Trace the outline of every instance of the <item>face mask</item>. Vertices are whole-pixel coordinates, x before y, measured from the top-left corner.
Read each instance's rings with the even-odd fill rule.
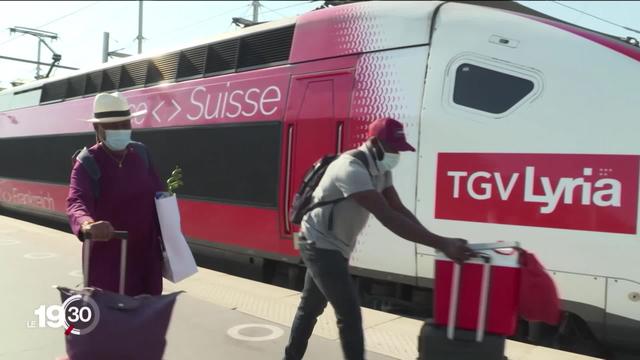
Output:
[[[378,162],[378,166],[381,172],[390,171],[397,166],[400,160],[400,154],[390,153],[385,152],[384,156],[382,160]]]
[[[131,136],[132,130],[129,129],[125,130],[105,130],[105,135],[106,139],[104,141],[105,145],[110,149],[116,151],[121,151],[125,149],[127,145],[131,142]]]

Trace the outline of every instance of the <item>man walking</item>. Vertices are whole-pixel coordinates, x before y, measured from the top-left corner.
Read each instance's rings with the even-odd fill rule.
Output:
[[[313,194],[313,204],[343,198],[345,200],[314,208],[305,215],[301,223],[300,252],[307,269],[301,300],[292,327],[289,342],[285,350],[285,360],[295,360],[302,359],[317,319],[322,313],[329,301],[335,310],[343,353],[347,360],[364,360],[364,340],[360,307],[357,293],[349,273],[349,259],[358,235],[364,227],[370,214],[374,215],[384,226],[402,238],[440,250],[450,258],[457,261],[465,261],[471,253],[465,240],[441,237],[428,231],[402,203],[393,185],[391,171],[399,163],[401,151],[416,151],[406,140],[401,123],[391,118],[382,118],[370,124],[368,141],[355,151],[343,154],[330,164]]]

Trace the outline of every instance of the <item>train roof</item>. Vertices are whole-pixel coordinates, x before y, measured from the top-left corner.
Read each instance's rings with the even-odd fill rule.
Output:
[[[452,2],[469,4],[508,11],[531,16],[556,22],[606,37],[614,41],[637,48],[640,48],[637,44],[628,43],[629,38],[625,38],[584,27],[546,14],[525,6],[515,1],[453,1]]]
[[[241,38],[286,27],[294,27],[300,18],[304,19],[315,10],[297,17],[291,17],[259,24],[236,31],[223,33],[193,41],[188,44],[115,60],[80,70],[64,76],[38,80],[0,91],[0,95],[11,93],[18,94],[41,88],[48,83],[60,80],[84,75],[136,62],[154,59],[165,55],[203,46],[208,44]],[[522,5],[514,1],[449,1],[449,3],[457,3],[473,5],[502,10],[526,16],[531,18],[544,20],[551,25],[561,24],[565,26],[563,29],[591,39],[617,51],[640,60],[640,48],[631,44],[619,37],[585,28],[548,15]],[[346,1],[344,5],[326,8],[318,11],[324,12],[323,19],[334,16],[338,16],[340,9],[351,6],[367,6],[368,1]],[[422,3],[429,4],[422,13],[427,12],[431,13],[442,1]],[[598,35],[598,39],[591,38],[591,34]]]
[[[296,17],[289,17],[281,19],[262,23],[244,28],[237,31],[231,31],[200,38],[179,46],[170,47],[122,58],[111,60],[109,62],[96,65],[75,71],[60,77],[47,78],[36,80],[14,87],[5,89],[0,91],[0,95],[11,92],[16,93],[25,92],[42,87],[46,83],[102,70],[142,60],[149,60],[169,53],[200,46],[219,41],[230,40],[247,36],[253,34],[294,25],[296,21]]]

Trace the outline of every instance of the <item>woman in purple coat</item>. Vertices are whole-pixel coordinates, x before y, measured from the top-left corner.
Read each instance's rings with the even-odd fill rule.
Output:
[[[110,94],[103,93],[97,95],[94,102],[94,119],[87,120],[95,125],[97,144],[86,150],[99,170],[100,175],[96,184],[91,176],[92,172],[83,163],[87,153],[79,155],[72,169],[67,204],[67,212],[72,231],[82,241],[87,237],[93,240],[91,244],[88,286],[119,292],[120,255],[121,247],[120,241],[113,239],[115,230],[129,232],[125,284],[125,294],[132,296],[143,294],[159,295],[162,291],[162,257],[160,232],[155,207],[155,192],[166,190],[153,167],[143,144],[131,142],[131,118],[145,112],[131,114],[127,100],[118,93]]]

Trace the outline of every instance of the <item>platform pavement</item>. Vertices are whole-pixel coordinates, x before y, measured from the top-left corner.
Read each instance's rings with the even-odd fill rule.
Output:
[[[165,283],[165,292],[186,290],[178,297],[167,336],[165,359],[175,360],[204,359],[280,359],[289,334],[289,328],[299,300],[299,292],[228,275],[199,267],[199,273],[179,284]],[[81,282],[80,259],[80,243],[70,234],[6,217],[0,217],[0,283],[1,290],[0,317],[0,359],[20,359],[29,360],[52,359],[64,353],[63,329],[29,328],[27,322],[37,320],[33,311],[41,305],[59,304],[59,294],[51,285],[75,286]],[[369,360],[400,359],[417,359],[417,335],[422,322],[378,311],[363,308],[363,319]],[[305,359],[341,359],[342,355],[333,310],[329,307],[320,318],[314,332]],[[542,359],[546,360],[583,359],[587,357],[521,343],[508,341],[507,354],[511,360]],[[245,327],[231,336],[228,332],[236,326]],[[254,341],[261,338],[273,338],[265,341]]]

